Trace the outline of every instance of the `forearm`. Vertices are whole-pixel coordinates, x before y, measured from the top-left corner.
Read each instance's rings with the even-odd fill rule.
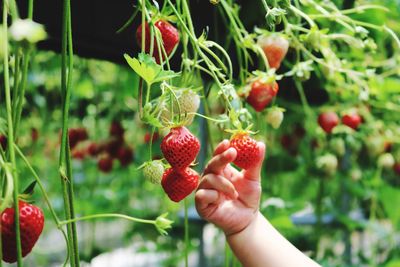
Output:
[[[295,247],[278,232],[267,220],[260,212],[249,226],[239,233],[233,235],[227,236],[227,240],[232,250],[244,267],[297,267],[307,267],[320,266],[305,255]]]

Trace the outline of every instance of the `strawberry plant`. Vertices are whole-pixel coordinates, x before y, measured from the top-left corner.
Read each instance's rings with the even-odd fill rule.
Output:
[[[65,258],[56,263],[79,267],[83,261],[91,261],[100,247],[88,233],[78,234],[78,223],[96,229],[97,220],[120,219],[136,222],[124,239],[127,244],[135,234],[154,243],[160,251],[170,246],[172,258],[164,264],[189,266],[189,255],[195,244],[195,224],[189,223],[189,212],[200,177],[217,144],[224,139],[230,139],[230,146],[236,150],[235,168],[247,170],[259,159],[258,140],[266,144],[266,158],[262,173],[261,210],[277,228],[324,266],[395,266],[400,259],[397,236],[400,224],[396,204],[399,200],[400,147],[399,48],[399,6],[395,1],[289,0],[240,1],[236,0],[202,1],[175,0],[155,1],[139,0],[133,2],[132,15],[114,36],[130,35],[129,49],[119,56],[121,66],[108,62],[81,58],[74,54],[82,51],[80,27],[73,17],[79,6],[71,10],[70,0],[63,0],[61,22],[62,32],[55,37],[53,26],[35,23],[37,2],[27,1],[27,15],[18,0],[3,1],[0,40],[1,77],[0,104],[0,195],[2,258],[19,266],[31,264],[29,252],[35,253],[35,242],[54,227],[65,240]],[[213,263],[217,266],[238,266],[228,247]],[[36,44],[47,39],[51,42],[60,40],[59,54],[38,50]],[[36,180],[35,204],[28,204],[20,188]],[[152,224],[163,236],[172,225],[166,213],[175,221],[171,237],[153,237],[154,233],[137,223]],[[357,237],[360,233],[373,237],[370,245],[356,244],[349,236]],[[33,209],[32,218],[23,213],[26,209]],[[181,208],[184,219],[182,224],[177,215]],[[91,48],[96,53],[96,44],[83,43]],[[344,247],[340,256],[334,248]],[[183,255],[173,252],[185,247]],[[27,232],[35,233],[29,239]],[[119,16],[110,15],[113,21]]]

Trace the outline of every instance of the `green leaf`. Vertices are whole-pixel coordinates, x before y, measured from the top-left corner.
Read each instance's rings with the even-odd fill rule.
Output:
[[[138,59],[132,58],[128,55],[124,54],[126,60],[129,65],[139,76],[143,78],[148,85],[177,77],[180,74],[170,70],[163,70],[162,66],[157,64],[152,57],[145,53],[141,53],[138,55]]]
[[[138,75],[144,79],[147,84],[152,84],[157,75],[157,71],[160,71],[153,65],[157,65],[152,58],[149,58],[149,56],[146,57],[141,54],[139,55],[139,59],[143,59],[140,62],[137,58],[132,58],[128,55],[124,53],[124,56],[126,60],[129,65]]]
[[[386,185],[382,185],[379,191],[379,197],[382,202],[382,203],[387,214],[390,219],[395,227],[400,227],[400,214],[398,211],[398,203],[400,203],[400,190],[385,184]]]

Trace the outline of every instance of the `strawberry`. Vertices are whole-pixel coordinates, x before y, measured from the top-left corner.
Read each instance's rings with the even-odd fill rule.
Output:
[[[30,253],[41,234],[44,226],[44,216],[42,210],[38,207],[20,200],[19,203],[20,231],[22,254],[23,257]],[[3,260],[9,263],[13,263],[17,261],[16,241],[16,237],[14,219],[14,208],[6,208],[1,215],[1,228],[2,246]]]
[[[83,127],[79,127],[81,128],[76,128],[76,130],[78,138],[79,141],[83,141],[88,139],[88,134],[87,130]]]
[[[6,150],[7,146],[7,137],[4,135],[0,135],[0,145],[4,151]]]
[[[323,112],[325,113],[321,113],[318,118],[318,122],[320,126],[325,132],[329,134],[332,132],[333,128],[337,126],[339,123],[339,118],[335,112]]]
[[[286,55],[289,47],[289,43],[287,39],[282,36],[283,35],[273,34],[275,35],[265,36],[258,39],[258,44],[263,50],[268,60],[268,62],[271,68],[273,68],[278,69],[280,66],[283,59]]]
[[[120,147],[118,151],[117,157],[120,162],[121,166],[124,167],[128,166],[133,160],[133,155],[134,157],[133,151],[131,148],[127,147]]]
[[[173,115],[179,114],[179,110],[185,125],[190,125],[193,121],[195,115],[191,113],[196,113],[199,108],[200,104],[200,98],[198,94],[192,90],[187,89],[177,93],[178,104],[174,98],[173,105]],[[172,121],[171,108],[167,105],[161,114],[161,118],[162,122],[167,122]],[[178,105],[179,102],[179,107]]]
[[[105,143],[104,148],[110,156],[114,157],[115,159],[118,155],[118,152],[123,145],[124,144],[124,140],[119,137],[113,137]]]
[[[284,118],[283,110],[284,109],[275,107],[271,109],[270,109],[267,114],[266,121],[275,129],[279,128]]]
[[[249,104],[258,112],[260,112],[269,104],[270,104],[273,99],[277,94],[279,89],[278,83],[274,81],[275,82],[269,83],[265,83],[260,80],[255,80],[251,85],[251,89],[249,94],[246,99]]]
[[[164,190],[167,194],[170,199],[175,202],[179,202],[190,194],[196,189],[198,184],[199,176],[195,171],[190,168],[187,168],[181,171],[178,171],[172,168],[168,168],[164,173],[162,179],[161,184]]]
[[[68,130],[68,136],[70,148],[72,149],[79,143],[80,139],[79,135],[79,131],[76,130],[78,129],[72,128]]]
[[[398,175],[400,175],[400,162],[398,162],[394,164],[393,167],[394,172]]]
[[[123,137],[124,133],[124,129],[121,124],[120,122],[114,120],[111,124],[110,127],[109,132],[110,136],[115,137]]]
[[[259,156],[259,152],[256,140],[252,139],[246,132],[238,132],[233,135],[230,141],[230,147],[235,148],[237,152],[237,156],[233,163],[242,169],[248,169],[252,167],[257,163]]]
[[[356,130],[361,123],[362,121],[361,117],[358,114],[354,113],[352,114],[345,114],[342,118],[342,123],[347,126],[355,130]]]
[[[107,155],[106,155],[102,157],[98,160],[98,166],[99,170],[105,173],[109,173],[112,170],[113,166],[113,162],[112,158]]]
[[[79,160],[83,160],[85,158],[86,154],[84,150],[82,149],[75,148],[72,152],[72,158]]]
[[[180,170],[187,168],[195,159],[200,149],[200,143],[198,139],[185,127],[181,126],[181,127],[172,128],[167,136],[164,137],[161,143],[161,149],[163,154],[165,158],[173,168]]]
[[[144,167],[143,170],[143,174],[145,178],[146,179],[152,183],[155,184],[160,184],[163,176],[164,171],[164,167],[161,161],[157,160],[152,160],[154,161],[147,162]]]
[[[36,142],[38,140],[39,134],[38,130],[35,128],[31,128],[31,136],[32,142]]]
[[[89,155],[94,157],[95,156],[100,152],[100,147],[94,142],[92,142],[88,145],[87,150],[87,151]]]
[[[179,33],[177,29],[172,25],[168,22],[164,20],[158,20],[154,25],[161,33],[162,42],[159,44],[164,47],[166,54],[169,56],[175,48],[179,42]],[[145,52],[148,53],[150,52],[150,45],[151,45],[149,24],[145,23]],[[154,36],[153,45],[154,43],[153,52],[153,56],[156,60],[157,63],[160,63],[160,58],[164,58],[163,52],[158,50],[158,45]],[[142,45],[142,24],[136,29],[136,40],[140,48]],[[155,32],[154,35],[155,36]]]

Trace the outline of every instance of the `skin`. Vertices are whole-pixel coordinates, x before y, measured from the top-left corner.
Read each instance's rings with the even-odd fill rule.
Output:
[[[260,174],[265,152],[265,144],[258,142],[259,154],[257,164],[251,169],[238,171],[229,164],[235,160],[237,153],[235,149],[229,147],[229,140],[224,140],[217,147],[202,176],[195,198],[196,209],[203,218],[222,229],[231,248],[243,266],[248,267],[307,267],[320,266],[309,258],[296,248],[277,231],[259,211],[259,205],[261,193],[261,181]]]

